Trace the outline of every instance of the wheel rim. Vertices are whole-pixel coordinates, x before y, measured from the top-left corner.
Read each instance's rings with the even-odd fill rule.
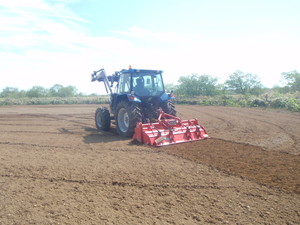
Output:
[[[129,117],[127,112],[126,109],[123,108],[119,110],[118,117],[118,126],[121,132],[126,132],[128,130],[129,124]]]
[[[101,114],[99,113],[97,113],[96,118],[96,122],[98,127],[102,128],[101,118]]]

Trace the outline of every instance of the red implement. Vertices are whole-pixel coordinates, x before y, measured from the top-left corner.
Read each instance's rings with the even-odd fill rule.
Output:
[[[161,146],[180,143],[195,141],[209,138],[205,130],[202,126],[198,124],[198,119],[186,120],[181,120],[180,118],[167,114],[162,111],[161,110],[157,122],[153,123],[141,124],[143,123],[137,123],[134,134],[133,139],[145,144],[151,145],[156,147]]]

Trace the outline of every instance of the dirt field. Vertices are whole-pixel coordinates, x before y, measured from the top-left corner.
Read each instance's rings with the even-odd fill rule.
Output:
[[[114,133],[99,132],[95,129],[94,120],[95,105],[56,105],[54,106],[18,106],[0,107],[0,224],[224,224],[300,224],[300,114],[280,111],[223,107],[177,106],[178,115],[183,118],[199,118],[200,124],[205,127],[212,138],[207,140],[158,148],[154,148],[133,143],[128,139],[121,138]]]

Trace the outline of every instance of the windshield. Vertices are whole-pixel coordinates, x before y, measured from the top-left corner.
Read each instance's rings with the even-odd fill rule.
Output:
[[[133,90],[136,95],[141,96],[157,96],[161,94],[164,90],[164,88],[161,74],[155,74],[151,73],[147,74],[148,73],[143,74],[139,73],[133,73],[132,76],[133,81],[132,79]]]

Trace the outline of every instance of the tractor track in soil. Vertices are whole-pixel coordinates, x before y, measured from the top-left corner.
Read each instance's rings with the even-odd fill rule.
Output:
[[[280,126],[273,122],[269,122],[268,120],[269,118],[263,114],[258,115],[261,117],[265,116],[264,117],[263,119],[259,119],[255,118],[256,114],[250,112],[246,115],[242,116],[245,118],[243,119],[248,119],[256,121],[263,124],[263,123],[268,124],[278,129],[278,133],[280,131],[284,131],[293,141],[294,142],[291,148],[296,148],[296,144],[300,143],[299,142],[299,138],[295,137],[297,136],[293,134],[288,131],[284,126]],[[238,116],[240,115],[237,110],[231,110],[236,112],[235,115]],[[291,119],[299,119],[299,118],[292,116]],[[255,117],[251,116],[248,116],[252,114]]]
[[[163,184],[160,183],[156,184],[136,183],[132,183],[120,181],[110,181],[88,180],[78,180],[74,179],[58,178],[41,177],[29,176],[21,176],[9,174],[2,174],[1,177],[14,178],[18,179],[31,180],[33,181],[38,180],[45,180],[51,182],[61,182],[70,183],[87,184],[87,185],[91,184],[99,186],[115,186],[124,187],[145,188],[153,188],[174,189],[183,189],[187,190],[204,189],[235,189],[235,187],[233,186],[225,186],[223,187],[214,185],[204,186],[206,185],[192,184],[179,185]]]
[[[184,119],[197,118],[212,138],[207,140],[155,148],[135,143],[128,139],[118,137],[114,125],[111,132],[97,132],[94,123],[94,115],[97,105],[54,105],[52,106],[14,106],[0,107],[0,224],[300,224],[300,129],[297,125],[300,121],[300,114],[281,111],[224,107],[177,106],[178,115]]]
[[[239,129],[244,128],[244,130],[235,130],[244,134],[249,133],[253,133],[252,138],[251,136],[247,137],[247,141],[244,140],[240,141],[235,134],[231,138],[227,135],[224,139],[239,142],[257,145],[258,143],[253,142],[258,136],[253,136],[259,127],[263,132],[258,132],[259,136],[260,135],[267,133],[268,139],[272,135],[276,134],[279,140],[274,147],[278,149],[277,151],[287,152],[293,154],[299,155],[298,151],[293,152],[293,149],[300,149],[300,143],[299,138],[297,135],[300,131],[300,130],[297,126],[297,123],[292,124],[294,127],[290,125],[286,126],[286,122],[298,120],[297,116],[292,113],[288,112],[281,112],[261,110],[249,110],[249,112],[242,112],[246,110],[246,109],[229,108],[228,114],[229,116],[228,118],[224,117],[221,119],[219,115],[225,115],[221,112],[212,110],[212,111],[208,113],[201,111],[198,112],[202,115],[209,115],[207,116],[219,119],[226,124],[225,128],[220,125],[218,125],[219,132],[217,130],[218,136],[221,132],[229,134],[237,127],[237,122],[241,123]],[[269,145],[277,139],[273,138],[264,145],[259,145],[265,149],[269,149],[275,150]],[[281,141],[282,146],[279,145],[281,137],[279,137],[279,133],[281,135],[287,136],[286,138],[290,139],[289,143]],[[279,115],[284,115],[287,119],[280,122],[276,121],[277,116],[281,117]],[[197,112],[198,109],[191,108],[187,109],[192,111]],[[240,122],[245,120],[244,124],[249,123],[248,127]],[[270,129],[263,127],[263,124],[270,127]],[[263,143],[262,140],[259,144]],[[249,128],[249,131],[245,130]],[[235,123],[235,126],[232,124]],[[234,122],[230,121],[233,120]]]

